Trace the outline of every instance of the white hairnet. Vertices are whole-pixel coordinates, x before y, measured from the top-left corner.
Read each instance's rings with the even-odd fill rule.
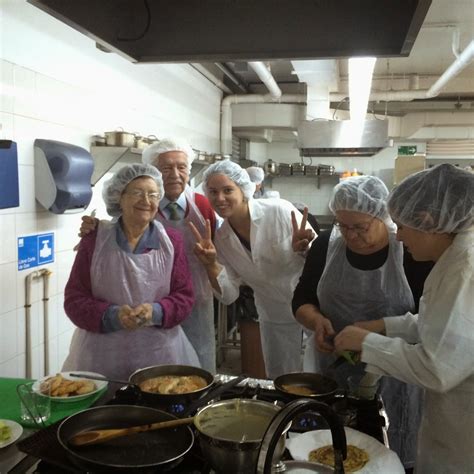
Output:
[[[388,207],[393,219],[401,224],[423,232],[438,233],[458,233],[474,225],[474,174],[448,164],[441,164],[430,169],[424,170],[405,178],[391,193],[388,200]]]
[[[195,153],[189,144],[179,139],[166,138],[156,143],[152,144],[142,151],[142,162],[156,167],[158,164],[158,158],[161,154],[172,151],[179,151],[184,153],[187,157],[188,173],[190,172],[192,163],[195,157]]]
[[[251,180],[246,170],[242,168],[236,163],[228,159],[219,161],[210,166],[204,173],[203,180],[203,188],[207,196],[207,183],[211,176],[217,174],[221,174],[226,176],[239,186],[246,199],[248,200],[252,198],[255,191],[256,185]]]
[[[108,214],[115,217],[119,217],[122,213],[120,205],[120,200],[123,193],[128,184],[135,179],[141,177],[150,177],[155,181],[159,189],[160,197],[162,196],[163,184],[161,173],[153,166],[146,164],[135,163],[124,166],[112,176],[112,178],[105,182],[102,193],[103,199],[106,205]]]
[[[249,175],[251,181],[256,184],[260,184],[263,182],[265,175],[264,176],[264,171],[261,167],[254,166],[246,168],[246,170]]]
[[[386,202],[389,192],[385,184],[377,177],[364,175],[345,179],[335,186],[329,205],[330,210],[334,213],[341,210],[358,212],[370,215],[384,221],[389,219]]]

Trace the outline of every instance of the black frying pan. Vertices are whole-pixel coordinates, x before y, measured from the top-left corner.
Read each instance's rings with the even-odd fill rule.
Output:
[[[323,400],[330,397],[336,393],[338,389],[338,384],[335,380],[317,373],[296,372],[282,375],[274,379],[274,385],[276,390],[292,399],[301,398],[310,398],[318,400]],[[310,390],[312,394],[302,394],[292,393],[291,388],[297,389],[301,387]]]
[[[189,426],[181,426],[164,430],[150,431],[115,439],[105,443],[96,445],[77,447],[70,445],[68,441],[75,435],[83,431],[112,428],[122,428],[151,423],[176,419],[173,415],[152,408],[128,405],[112,405],[88,409],[75,414],[64,420],[59,427],[57,435],[59,442],[77,465],[87,471],[102,472],[120,471],[125,472],[163,472],[175,467],[192,447],[194,440],[194,435]]]

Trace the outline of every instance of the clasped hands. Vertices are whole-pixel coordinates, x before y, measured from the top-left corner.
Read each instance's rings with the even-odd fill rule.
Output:
[[[147,325],[151,325],[153,312],[153,308],[151,304],[145,303],[146,304],[141,304],[133,308],[128,305],[122,305],[119,309],[118,317],[123,328],[129,330],[134,330]]]

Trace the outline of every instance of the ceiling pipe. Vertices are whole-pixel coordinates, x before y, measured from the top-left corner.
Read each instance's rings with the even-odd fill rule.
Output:
[[[409,101],[417,99],[424,99],[436,97],[444,86],[474,60],[474,39],[451,65],[428,90],[402,91],[375,91],[370,94],[369,101]],[[275,102],[273,95],[260,95],[252,94],[250,95],[231,95],[224,98],[221,104],[221,149],[223,154],[232,154],[232,122],[231,105],[237,103],[258,103]],[[277,101],[283,103],[306,103],[307,99],[306,95],[302,94],[282,94]],[[339,102],[345,98],[348,94],[338,93],[329,93],[329,99],[333,102]]]
[[[272,99],[277,100],[282,96],[282,92],[269,70],[263,62],[257,61],[252,61],[248,63],[268,89]]]
[[[467,66],[474,60],[474,39],[469,44],[449,67],[441,76],[431,87],[427,92],[427,98],[429,98],[437,96],[441,90],[446,84],[463,70]]]

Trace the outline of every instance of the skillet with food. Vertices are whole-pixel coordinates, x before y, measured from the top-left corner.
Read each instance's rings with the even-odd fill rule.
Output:
[[[291,398],[308,398],[324,400],[334,395],[338,389],[338,384],[335,380],[317,373],[296,372],[292,373],[284,374],[274,379],[274,386],[277,391]]]

